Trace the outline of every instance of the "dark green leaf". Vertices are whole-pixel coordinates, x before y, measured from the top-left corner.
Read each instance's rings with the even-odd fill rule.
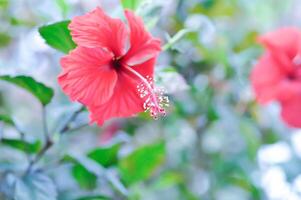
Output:
[[[33,143],[26,142],[22,140],[16,139],[2,139],[1,142],[1,144],[14,148],[18,149],[27,153],[34,153],[38,152],[41,147],[41,145],[40,141],[37,141]]]
[[[10,35],[9,34],[0,32],[0,48],[3,47],[7,46],[11,41],[12,39]],[[0,1],[1,3],[1,0]]]
[[[1,121],[9,125],[10,125],[14,126],[14,122],[13,121],[8,115],[0,114],[0,121]]]
[[[81,187],[85,189],[94,189],[96,186],[97,182],[97,178],[103,171],[102,167],[98,165],[99,164],[89,158],[84,156],[73,154],[71,156],[71,154],[64,157],[63,160],[69,162],[73,163],[74,165],[72,168],[72,175],[79,185]]]
[[[111,198],[101,195],[96,195],[98,196],[89,196],[81,197],[75,200],[110,200]]]
[[[54,94],[53,90],[50,88],[41,83],[36,81],[32,78],[27,76],[21,76],[23,75],[19,76],[14,76],[16,77],[8,76],[0,76],[0,80],[2,80],[16,85],[26,90],[35,96],[43,105],[47,105],[51,100]]]
[[[271,128],[269,129],[263,130],[262,133],[262,142],[265,144],[273,144],[280,140],[280,138],[278,134],[272,129]]]
[[[95,149],[89,153],[88,152],[88,157],[95,161],[101,165],[105,167],[108,167],[117,163],[117,155],[121,145],[119,144],[115,144],[113,145],[108,147],[100,148]]]
[[[96,187],[96,183],[97,179],[96,175],[95,175],[87,170],[87,169],[80,164],[76,164],[78,165],[73,166],[72,170],[72,174],[76,181],[77,181],[81,188],[86,189],[93,189]]]
[[[107,179],[117,191],[118,191],[122,194],[126,195],[127,194],[127,190],[126,189],[120,181],[118,177],[117,177],[109,171],[105,171],[107,170],[101,165],[99,165],[99,163],[92,159],[88,157],[77,155],[68,155],[64,157],[62,161],[69,162],[73,163],[74,165],[72,169],[72,173],[75,179],[79,184],[82,188],[89,189],[94,189],[96,185],[98,176],[99,177],[103,177]]]
[[[73,41],[68,28],[70,21],[64,21],[56,23],[40,27],[39,30],[41,36],[45,39],[46,43],[52,47],[65,53],[69,53],[68,52],[76,47],[76,45]]]
[[[163,143],[157,143],[145,146],[144,146],[136,150],[132,153],[126,157],[119,161],[119,168],[121,175],[122,180],[127,184],[132,184],[141,181],[150,177],[156,170],[159,166],[163,164],[165,157],[165,148]]]
[[[83,164],[85,164],[76,159],[71,156],[66,156],[63,160],[68,161],[75,163],[75,164],[72,169],[72,175],[82,188],[87,189],[94,189],[96,186],[97,177],[97,173],[94,173],[95,170],[90,170],[86,168]],[[101,165],[105,167],[108,167],[117,163],[117,154],[120,147],[120,144],[115,144],[113,145],[108,147],[95,149],[89,153],[88,152],[88,157],[92,160]],[[89,164],[87,161],[86,165]]]

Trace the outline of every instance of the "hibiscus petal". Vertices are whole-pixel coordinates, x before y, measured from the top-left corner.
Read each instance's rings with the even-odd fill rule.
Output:
[[[147,76],[149,77],[153,77],[155,64],[156,60],[156,56],[155,58],[153,58],[147,61],[137,65],[133,66],[132,67],[132,68],[144,77],[146,78]]]
[[[294,66],[293,68],[292,61],[297,55],[300,50],[301,44],[301,33],[297,28],[293,27],[286,27],[288,28],[283,28],[279,29],[276,31],[268,33],[262,36],[258,39],[260,43],[261,43],[270,51],[274,58],[280,65],[281,68],[285,70],[289,73],[293,71],[294,71]]]
[[[138,113],[143,111],[143,99],[139,95],[137,90],[137,86],[138,82],[134,79],[129,76],[126,72],[121,71],[118,75],[118,80],[115,87],[114,92],[112,96],[109,101],[100,106],[90,106],[89,109],[91,113],[90,117],[92,122],[96,122],[101,125],[107,120],[111,118],[120,117],[130,117]]]
[[[269,101],[274,100],[277,95],[277,87],[280,82],[285,78],[285,76],[277,66],[278,65],[271,56],[270,54],[266,54],[260,58],[258,62],[253,69],[250,77],[254,91],[256,95],[257,99],[260,103],[266,103]]]
[[[288,100],[290,101],[285,101],[281,103],[282,106],[281,115],[284,121],[289,125],[293,127],[301,127],[301,95],[297,96],[295,96],[295,98]]]
[[[58,79],[59,83],[66,94],[68,94],[73,101],[78,101],[86,105],[99,105],[104,103],[110,99],[113,93],[114,88],[117,81],[117,74],[115,70],[111,68],[110,63],[113,55],[99,48],[94,48],[78,47],[69,54],[61,59],[61,64],[63,68],[63,72],[61,74]]]
[[[297,96],[301,95],[301,81],[295,80],[291,80],[285,79],[281,81],[277,87],[277,96],[276,98],[281,101],[286,101],[291,99]]]
[[[134,13],[126,9],[125,14],[126,16],[129,24],[130,30],[130,45],[131,45],[129,50],[126,54],[123,60],[127,64],[131,66],[135,65],[140,64],[156,56],[161,50],[160,44],[161,44],[160,40],[151,36],[145,29],[141,18],[134,15]]]
[[[301,33],[297,28],[293,27],[287,27],[285,28],[281,28],[276,31],[268,33],[258,38],[259,42],[266,46],[270,51],[278,51],[285,52],[287,56],[291,57],[289,58],[291,59],[295,57],[300,46],[300,43],[296,42],[301,40]]]
[[[69,28],[71,31],[72,39],[80,46],[93,47],[97,47],[106,48],[114,53],[116,57],[123,56],[126,50],[125,47],[128,36],[128,32],[126,26],[122,21],[118,19],[114,19],[108,16],[103,12],[101,8],[97,7],[96,9],[84,15],[76,17],[70,22]]]

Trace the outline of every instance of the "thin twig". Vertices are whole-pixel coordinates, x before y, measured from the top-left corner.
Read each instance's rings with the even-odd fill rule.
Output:
[[[44,155],[53,145],[54,143],[50,137],[47,125],[47,122],[46,117],[47,117],[45,108],[43,107],[42,113],[43,123],[43,130],[45,137],[45,144],[43,147],[37,154],[30,162],[25,174],[31,173],[30,172],[35,163],[37,163]],[[62,134],[69,131],[73,131],[81,128],[87,125],[87,124],[82,125],[78,127],[71,129],[70,127],[70,123],[75,120],[79,113],[84,110],[84,107],[82,105],[77,111],[73,113],[71,117],[65,123],[65,124],[59,132],[61,134]]]
[[[43,131],[45,138],[46,144],[49,139],[50,141],[50,137],[47,124],[47,116],[46,109],[43,105],[42,110],[42,119],[43,127]]]
[[[75,120],[79,113],[80,113],[84,110],[84,106],[82,106],[76,111],[75,111],[69,119],[61,129],[59,132],[61,134],[63,134],[71,130],[70,125],[71,122]]]
[[[64,132],[61,133],[64,134],[66,132],[73,132],[85,127],[89,125],[89,123],[85,123],[83,124],[82,124],[76,127],[72,128],[70,128]]]
[[[53,144],[53,141],[51,140],[47,140],[44,146],[43,147],[37,154],[30,162],[25,174],[26,174],[30,173],[35,163],[37,163],[50,148]]]
[[[53,144],[53,142],[51,138],[50,137],[47,124],[47,116],[46,109],[43,105],[42,110],[42,121],[43,131],[45,139],[45,143],[43,147],[37,154],[29,163],[28,167],[25,174],[27,174],[31,172],[33,165],[39,161],[47,151]]]

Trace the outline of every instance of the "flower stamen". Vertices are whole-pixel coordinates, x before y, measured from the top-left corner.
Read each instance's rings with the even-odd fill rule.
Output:
[[[144,99],[144,102],[143,107],[145,111],[145,112],[149,111],[151,116],[154,119],[158,119],[159,116],[165,116],[166,112],[164,108],[169,106],[169,100],[167,96],[164,96],[164,92],[165,93],[163,88],[155,88],[153,79],[150,76],[144,77],[132,68],[129,66],[124,67],[130,72],[141,80],[141,84],[137,85],[137,90],[140,96],[140,98]]]

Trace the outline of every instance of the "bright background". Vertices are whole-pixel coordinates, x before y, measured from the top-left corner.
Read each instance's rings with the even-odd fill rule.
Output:
[[[27,75],[55,89],[55,96],[46,108],[48,126],[56,144],[38,163],[42,171],[36,176],[31,176],[25,180],[22,176],[28,164],[28,157],[32,156],[19,146],[0,142],[0,199],[8,199],[13,197],[17,200],[50,200],[54,199],[65,200],[129,199],[134,200],[255,200],[259,199],[278,200],[301,200],[301,131],[297,129],[290,129],[279,119],[279,106],[275,103],[260,107],[255,101],[248,77],[250,70],[263,50],[255,41],[257,35],[284,26],[292,25],[301,27],[301,0],[156,0],[150,1],[137,11],[144,19],[150,31],[165,43],[171,42],[170,37],[178,33],[179,39],[170,49],[161,53],[156,68],[156,75],[159,85],[165,87],[171,101],[167,116],[158,120],[153,120],[146,114],[142,114],[135,118],[111,120],[101,127],[89,126],[59,136],[56,131],[60,124],[76,110],[79,105],[71,102],[62,92],[57,83],[57,76],[60,71],[59,60],[63,54],[46,45],[38,32],[38,27],[84,14],[100,5],[109,15],[122,17],[122,8],[118,0],[0,0],[0,75]],[[6,113],[13,119],[18,129],[25,133],[25,139],[29,144],[43,139],[41,109],[39,102],[29,93],[10,84],[0,82],[0,113]],[[21,141],[19,132],[13,127],[0,122],[0,137]],[[71,126],[77,127],[88,122],[88,113],[82,112]]]

